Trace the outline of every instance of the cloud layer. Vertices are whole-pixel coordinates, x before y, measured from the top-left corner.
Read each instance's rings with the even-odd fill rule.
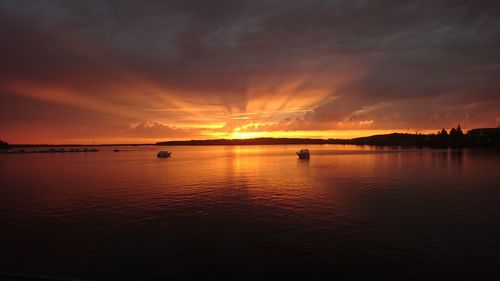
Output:
[[[350,130],[422,130],[453,126],[460,122],[463,127],[498,126],[500,121],[500,6],[497,1],[222,1],[109,1],[0,1],[0,59],[1,137],[18,142],[29,142],[34,139],[78,141],[98,136],[103,140],[231,137],[236,132],[280,132]],[[68,135],[67,125],[78,130]]]

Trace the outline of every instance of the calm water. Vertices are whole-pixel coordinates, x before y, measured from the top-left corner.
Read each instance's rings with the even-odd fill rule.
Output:
[[[369,280],[404,279],[452,280],[459,278],[490,280],[500,276],[500,154],[494,151],[377,149],[370,147],[312,145],[308,146],[148,147],[124,147],[120,153],[112,153],[112,147],[104,147],[96,153],[0,155],[0,273],[91,280],[150,280],[212,278],[239,280],[244,278],[289,277],[348,279],[367,276]],[[296,159],[295,151],[303,147],[310,148],[312,155],[309,161]],[[173,151],[171,159],[156,159],[156,152],[161,149]]]

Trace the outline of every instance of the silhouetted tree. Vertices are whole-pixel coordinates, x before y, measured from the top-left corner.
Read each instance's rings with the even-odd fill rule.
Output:
[[[447,147],[448,145],[448,132],[443,128],[437,135],[432,142],[433,144],[431,145],[438,147]]]
[[[459,124],[458,123],[457,129],[453,128],[450,130],[449,141],[449,145],[453,147],[462,147],[464,143],[464,137],[463,133]]]
[[[1,140],[0,141],[0,149],[7,149],[9,148],[9,144],[8,143]]]
[[[457,129],[457,134],[459,137],[463,137],[463,135],[464,135],[462,130],[460,124],[458,124]]]
[[[455,128],[451,128],[450,132],[450,136],[451,138],[455,138],[457,134],[457,130]]]

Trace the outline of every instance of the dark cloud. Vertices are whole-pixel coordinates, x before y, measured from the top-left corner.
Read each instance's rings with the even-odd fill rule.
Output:
[[[278,95],[274,91],[290,83],[296,83],[292,91],[286,92],[286,101],[301,99],[312,89],[324,92],[322,99],[303,107],[303,116],[286,116],[286,108],[272,120],[264,120],[261,128],[298,130],[348,128],[346,124],[363,128],[430,128],[453,125],[457,122],[470,122],[467,126],[495,126],[499,122],[500,70],[500,6],[497,1],[223,1],[35,1],[0,1],[0,82],[4,91],[14,95],[19,95],[19,84],[47,89],[41,92],[23,89],[25,95],[36,98],[54,88],[63,89],[78,97],[72,100],[99,100],[99,104],[111,104],[131,113],[131,121],[119,114],[124,125],[135,122],[155,122],[169,128],[183,123],[186,117],[203,119],[178,112],[186,103],[219,105],[227,115],[251,113],[253,100],[268,94],[270,103]],[[157,112],[159,119],[169,120],[168,124],[156,122],[152,111]],[[100,112],[104,114],[109,106],[100,106]],[[223,130],[234,127],[230,121]],[[41,107],[30,110],[44,112]],[[4,103],[11,103],[10,99],[4,98]],[[221,117],[218,122],[228,121]]]

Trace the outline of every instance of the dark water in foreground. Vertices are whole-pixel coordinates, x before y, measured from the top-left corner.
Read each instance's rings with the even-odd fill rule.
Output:
[[[291,146],[206,147],[130,147],[114,154],[109,146],[96,153],[0,155],[0,272],[6,274],[22,274],[84,280],[151,280],[209,278],[240,280],[246,278],[293,277],[335,279],[366,277],[370,280],[454,280],[459,279],[492,280],[500,276],[500,153],[493,151],[413,150],[379,149],[351,146],[306,146],[313,152],[310,161],[297,160],[294,152],[303,147]],[[156,151],[162,149],[174,151],[172,159],[156,159]]]

